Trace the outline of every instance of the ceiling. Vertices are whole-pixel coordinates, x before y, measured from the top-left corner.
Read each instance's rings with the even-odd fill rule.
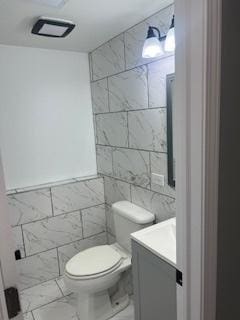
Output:
[[[0,0],[0,44],[33,47],[51,49],[77,51],[82,52],[88,52],[137,23],[173,2],[173,0],[70,0],[61,8],[54,8],[34,2],[34,0]],[[35,36],[31,34],[31,28],[38,17],[43,15],[48,17],[61,18],[71,20],[76,23],[76,27],[72,33],[66,38],[58,39]]]

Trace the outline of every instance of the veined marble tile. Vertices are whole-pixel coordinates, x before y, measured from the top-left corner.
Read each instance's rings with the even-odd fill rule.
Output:
[[[52,280],[25,290],[21,291],[20,295],[22,308],[23,313],[25,313],[47,304],[62,297],[62,294],[57,284],[54,280]]]
[[[31,312],[30,312],[23,314],[23,316],[24,320],[34,320],[33,316]]]
[[[148,108],[148,97],[147,74],[147,68],[144,66],[125,72],[109,78],[109,99],[110,111],[125,111],[130,110],[143,109]]]
[[[153,151],[167,152],[167,136],[166,113],[166,108],[160,108],[158,109],[151,109],[140,111],[128,112],[129,134],[129,146],[132,148],[141,149]]]
[[[50,189],[40,189],[40,190],[25,192],[8,196],[9,208],[9,212],[12,226],[14,226],[34,221],[45,218],[45,217],[52,216],[52,209],[51,204]]]
[[[153,152],[150,154],[151,158],[151,173],[154,173],[164,175],[165,179],[165,183],[164,187],[159,185],[155,184],[151,181],[151,188],[153,191],[160,192],[160,193],[168,195],[175,198],[176,193],[174,188],[168,185],[168,171],[167,154],[165,153],[155,153]]]
[[[92,95],[93,111],[95,114],[109,112],[108,97],[108,88],[107,79],[103,79],[92,83],[91,86],[92,91]]]
[[[115,148],[113,151],[113,164],[114,174],[116,177],[134,184],[146,187],[150,187],[150,167],[149,154],[148,152],[121,148],[122,149]]]
[[[59,259],[60,267],[60,273],[63,274],[65,268],[65,264],[76,254],[84,250],[94,246],[103,245],[107,243],[106,233],[103,233],[89,238],[78,241],[68,245],[63,246],[58,248]]]
[[[103,45],[95,50],[91,54],[93,74],[93,80],[97,80],[105,77],[111,75],[115,74],[124,70],[125,66],[124,49],[124,44],[123,33]]]
[[[112,233],[107,233],[107,240],[109,245],[114,244],[116,241],[116,237],[111,234]]]
[[[73,293],[66,285],[65,283],[64,276],[60,276],[60,277],[56,279],[56,281],[58,285],[64,296],[67,296]]]
[[[112,157],[112,149],[111,147],[107,147],[98,145],[97,144],[96,149],[97,165],[98,173],[104,174],[111,175],[113,174]]]
[[[172,6],[167,7],[148,19],[142,22],[130,29],[125,32],[125,37],[126,59],[126,68],[132,68],[153,61],[157,59],[146,59],[142,58],[142,50],[149,26],[153,26],[158,27],[160,31],[162,36],[166,34],[169,29],[174,11],[173,4]],[[170,55],[167,53],[165,53],[165,56]],[[162,44],[164,48],[164,41]]]
[[[123,273],[122,278],[120,281],[121,281],[121,284],[123,287],[124,292],[128,293],[129,296],[132,296],[133,294],[133,281],[132,268],[130,268],[130,269]]]
[[[159,60],[159,61],[152,63],[151,62],[148,66],[149,73],[148,71],[149,94],[149,107],[152,108],[165,107],[167,106],[166,91],[166,76],[175,72],[175,59],[174,55],[169,57],[165,58]]]
[[[119,112],[121,113],[116,113],[100,114],[96,116],[96,126],[97,138],[98,144],[123,147],[128,147],[128,138],[127,117],[127,113],[125,112]]]
[[[92,65],[92,58],[91,53],[88,54],[89,64],[90,78],[91,82],[93,80],[93,76]]]
[[[25,253],[23,239],[22,231],[21,226],[17,226],[12,228],[14,240],[15,246],[15,250],[20,250],[21,254],[22,259],[23,258],[25,257]]]
[[[89,237],[96,234],[107,231],[106,230],[106,215],[105,204],[102,205],[82,210],[83,229],[83,233],[84,237]]]
[[[169,197],[158,193],[154,192],[141,188],[135,186],[131,186],[132,194],[132,202],[137,205],[146,209],[155,214],[157,223],[158,222],[163,221],[171,218],[175,216],[176,211],[175,204],[175,199]]]
[[[53,206],[54,215],[70,212],[96,205],[104,203],[104,195],[103,178],[88,180],[69,184],[51,188],[52,192]]]
[[[34,319],[37,320],[78,320],[77,314],[76,301],[74,304],[71,298],[72,297],[64,297],[38,309],[33,311]]]
[[[65,214],[54,217],[40,221],[35,222],[27,224],[23,226],[24,241],[27,255],[31,255],[51,249],[78,240],[82,238],[82,225],[79,211],[76,212]]]
[[[112,207],[108,205],[106,205],[106,216],[107,232],[111,234],[113,236],[117,235],[116,234],[114,220],[113,214]]]
[[[108,203],[110,205],[118,201],[126,200],[130,201],[131,200],[130,189],[130,184],[127,183],[113,178],[105,177],[104,178],[105,197],[106,203]]]
[[[93,123],[94,129],[95,143],[96,145],[98,143],[97,139],[97,135],[96,120],[96,116],[97,115],[93,114]]]
[[[19,286],[21,290],[32,287],[43,282],[59,277],[59,269],[58,264],[57,249],[52,250],[28,257],[17,261],[17,267],[19,274],[20,279]]]

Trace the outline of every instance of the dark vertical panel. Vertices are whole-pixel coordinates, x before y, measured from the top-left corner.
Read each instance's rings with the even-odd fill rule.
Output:
[[[222,0],[222,62],[221,71],[222,75],[221,86],[221,114],[220,137],[220,154],[219,185],[219,214],[218,237],[218,260],[217,305],[217,320],[240,319],[240,295],[239,291],[240,285],[240,279],[239,275],[240,269],[240,187],[240,86],[239,76],[240,72],[240,20],[239,16],[240,10],[240,2],[236,0]]]

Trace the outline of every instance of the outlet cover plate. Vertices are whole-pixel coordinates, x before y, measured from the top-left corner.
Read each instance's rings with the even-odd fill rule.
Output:
[[[165,176],[160,174],[152,173],[152,183],[156,185],[158,185],[164,187],[165,183]]]

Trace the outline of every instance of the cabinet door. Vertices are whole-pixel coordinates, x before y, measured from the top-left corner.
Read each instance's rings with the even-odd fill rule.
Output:
[[[134,241],[132,241],[133,253],[133,276],[134,290],[135,312],[135,320],[177,320],[176,309],[176,269],[141,246]]]

